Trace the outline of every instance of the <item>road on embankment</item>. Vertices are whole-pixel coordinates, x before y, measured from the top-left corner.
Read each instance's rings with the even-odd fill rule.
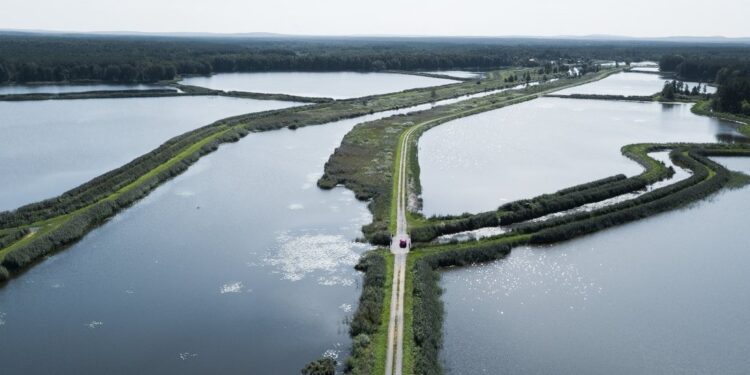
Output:
[[[387,344],[385,375],[401,375],[403,370],[404,303],[405,297],[406,261],[411,245],[411,240],[408,234],[408,224],[406,215],[407,203],[407,172],[408,160],[410,153],[409,148],[412,136],[424,127],[434,126],[463,116],[477,114],[482,112],[500,108],[497,104],[492,104],[422,122],[414,125],[404,132],[399,144],[399,157],[395,173],[396,179],[395,199],[396,205],[396,230],[391,242],[390,250],[394,257],[394,262]],[[561,90],[576,85],[571,85],[544,90],[539,92],[510,99],[504,105],[510,105],[541,97],[552,92]],[[588,83],[606,77],[608,74],[577,84]],[[407,243],[403,249],[400,244],[402,240]]]
[[[394,255],[394,265],[390,315],[388,333],[388,347],[386,357],[386,375],[401,375],[403,366],[403,341],[404,295],[406,271],[406,256],[412,244],[407,231],[406,208],[406,196],[407,192],[406,185],[406,169],[408,154],[407,150],[410,137],[416,127],[407,131],[402,138],[400,146],[401,151],[398,163],[396,197],[396,231],[391,243],[391,251]],[[403,240],[407,246],[402,248],[400,244]]]

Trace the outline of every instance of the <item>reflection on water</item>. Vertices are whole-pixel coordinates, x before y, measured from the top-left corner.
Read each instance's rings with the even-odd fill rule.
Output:
[[[671,212],[549,247],[515,249],[507,259],[479,266],[450,270],[443,273],[444,300],[446,308],[445,344],[441,357],[449,373],[462,374],[502,373],[609,374],[658,373],[663,374],[744,374],[750,365],[747,353],[750,349],[750,319],[746,313],[750,306],[750,293],[747,289],[750,258],[743,241],[744,229],[741,224],[750,208],[750,186],[739,190],[727,191],[684,209]],[[731,169],[750,173],[750,160],[739,158],[716,158]]]
[[[0,358],[4,373],[206,374],[217,373],[297,374],[306,362],[324,355],[343,359],[349,346],[348,325],[360,294],[361,275],[353,269],[359,255],[370,247],[352,241],[361,234],[360,226],[372,220],[365,204],[356,200],[351,190],[339,189],[324,191],[307,185],[358,118],[321,126],[253,134],[201,159],[191,168],[85,237],[82,241],[38,265],[0,290],[1,320]],[[304,208],[289,210],[290,201]],[[43,362],[38,360],[38,353],[45,353]]]

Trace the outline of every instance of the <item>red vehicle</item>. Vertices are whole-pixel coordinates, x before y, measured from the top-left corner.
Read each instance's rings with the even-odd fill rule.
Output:
[[[403,239],[402,238],[399,242],[399,247],[402,248],[406,248],[408,243],[407,244],[407,240]]]

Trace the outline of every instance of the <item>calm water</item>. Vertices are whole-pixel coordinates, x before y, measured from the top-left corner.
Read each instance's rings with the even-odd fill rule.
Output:
[[[208,77],[191,77],[179,82],[186,85],[192,85],[227,91],[240,91],[270,93],[277,93],[313,97],[328,97],[337,99],[359,97],[401,91],[407,89],[457,83],[453,80],[439,79],[418,76],[386,73],[327,72],[273,72],[271,73],[227,73],[219,74]]]
[[[105,91],[128,90],[170,89],[177,91],[173,87],[161,85],[129,84],[92,84],[70,85],[64,85],[20,85],[0,86],[0,95],[17,94],[44,93],[66,93],[92,91]]]
[[[743,225],[750,210],[750,187],[727,191],[692,206],[550,247],[515,249],[507,259],[489,264],[444,272],[442,281],[446,309],[445,342],[442,359],[450,374],[746,374],[750,364],[750,318],[747,313],[750,306],[749,274],[750,262]],[[716,159],[732,169],[750,173],[750,159]]]
[[[658,66],[654,67],[649,66],[645,66],[643,67],[636,67],[632,68],[632,71],[652,72],[659,72],[660,70],[660,68]]]
[[[0,290],[0,357],[4,373],[78,373],[295,374],[307,362],[326,354],[344,360],[350,346],[347,324],[359,299],[361,277],[352,267],[368,246],[351,241],[361,235],[360,227],[372,220],[364,203],[356,201],[351,190],[320,191],[315,185],[329,156],[349,130],[357,123],[459,100],[451,100],[360,117],[321,126],[253,134],[210,155],[67,250],[47,259]],[[37,361],[39,353],[45,353],[45,361]]]
[[[418,142],[424,205],[423,210],[426,215],[485,211],[494,209],[505,202],[552,192],[563,188],[620,173],[632,175],[642,172],[640,166],[621,155],[620,148],[629,143],[678,141],[695,142],[716,142],[718,136],[737,133],[731,124],[691,114],[689,105],[664,105],[656,103],[637,103],[543,98],[450,122],[427,131]]]
[[[470,71],[450,70],[446,71],[428,71],[424,73],[439,74],[460,78],[476,78],[481,77],[482,73]]]
[[[651,95],[661,91],[667,78],[662,77],[656,74],[650,74],[621,72],[610,76],[602,80],[566,89],[556,92],[556,94],[566,95],[575,94],[623,95],[630,96],[647,95]],[[713,93],[716,89],[710,86],[706,88],[708,93]],[[693,82],[686,82],[692,87],[698,83]]]
[[[347,319],[356,307],[361,277],[352,268],[367,246],[351,241],[360,234],[360,227],[371,220],[368,209],[347,190],[320,191],[315,185],[325,161],[354,122],[348,121],[332,125],[251,135],[238,144],[227,145],[76,244],[35,267],[0,290],[0,308],[3,324],[0,328],[0,359],[5,374],[71,373],[294,374],[308,361],[325,354],[336,356],[349,349]]]
[[[240,114],[289,107],[297,104],[288,102],[251,100],[220,97],[170,97],[164,98],[110,99],[19,102],[0,102],[0,134],[0,176],[5,177],[0,187],[0,210],[12,209],[24,204],[55,196],[109,170],[116,168],[153,149],[172,137],[222,118]]]

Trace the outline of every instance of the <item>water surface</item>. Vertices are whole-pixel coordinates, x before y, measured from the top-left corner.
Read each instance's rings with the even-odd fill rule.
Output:
[[[745,374],[750,365],[747,354],[750,350],[749,283],[750,254],[747,249],[743,224],[750,209],[750,187],[723,192],[692,206],[549,247],[515,249],[507,259],[489,264],[444,272],[442,282],[446,312],[444,349],[440,355],[450,374],[638,374]],[[720,162],[732,169],[750,172],[750,159],[719,158]]]
[[[164,98],[142,98],[9,102],[0,102],[0,174],[5,180],[0,186],[0,211],[16,208],[21,205],[56,196],[101,174],[118,167],[155,148],[172,137],[222,118],[247,113],[289,107],[298,104],[289,102],[250,100],[222,97],[168,97]]]
[[[482,73],[478,72],[471,71],[452,70],[448,70],[444,71],[428,71],[424,73],[439,74],[453,77],[462,78],[477,78],[482,76]]]
[[[623,145],[641,142],[713,142],[737,133],[732,124],[718,120],[691,114],[689,105],[543,98],[528,102],[452,121],[427,131],[419,141],[419,156],[423,197],[423,212],[429,216],[435,214],[454,214],[492,210],[509,201],[526,198],[621,173],[631,176],[641,172],[642,167],[621,155],[620,149]]]
[[[49,258],[0,289],[0,360],[9,373],[53,373],[162,374],[167,373],[296,374],[307,362],[325,355],[344,361],[349,348],[348,323],[357,306],[361,276],[352,268],[368,245],[352,242],[372,219],[365,203],[357,201],[349,189],[319,190],[315,185],[329,156],[356,123],[461,100],[467,97],[385,112],[318,126],[251,134],[238,143],[223,145],[218,151],[203,158],[185,172],[94,231],[72,247]],[[34,360],[45,352],[45,361]]]
[[[666,78],[656,74],[649,74],[629,72],[617,73],[598,81],[558,91],[554,94],[566,95],[575,94],[619,95],[632,96],[645,96],[654,94],[662,91],[665,81],[671,80],[671,78]],[[708,93],[713,93],[716,89],[710,86],[706,88]],[[687,82],[691,88],[699,83],[694,82]]]
[[[0,85],[0,95],[19,94],[46,93],[52,94],[81,92],[92,91],[107,91],[130,90],[141,90],[168,89],[178,91],[173,87],[163,85],[141,84],[46,84],[42,85]]]
[[[180,83],[187,85],[192,85],[227,91],[238,91],[285,94],[312,97],[325,97],[340,99],[358,97],[402,91],[408,89],[456,83],[454,80],[440,79],[411,75],[387,73],[327,72],[272,72],[268,73],[226,73],[218,74],[208,77],[192,77],[184,79]]]
[[[295,374],[309,361],[324,355],[344,357],[349,347],[347,319],[353,314],[359,294],[360,277],[353,267],[368,246],[352,242],[360,233],[360,226],[372,220],[365,204],[356,200],[349,190],[322,191],[315,186],[325,160],[354,122],[346,121],[333,125],[253,134],[210,155],[67,250],[49,258],[0,290],[0,310],[4,324],[0,328],[0,356],[4,373],[208,374]]]

